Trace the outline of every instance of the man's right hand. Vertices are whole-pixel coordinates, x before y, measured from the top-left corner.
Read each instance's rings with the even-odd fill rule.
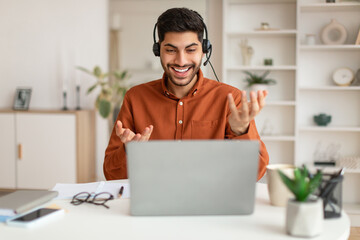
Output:
[[[116,134],[124,144],[131,141],[148,141],[148,140],[150,137],[153,130],[153,126],[151,125],[145,128],[141,135],[140,133],[135,134],[134,132],[127,128],[123,128],[122,122],[118,120],[116,124]]]

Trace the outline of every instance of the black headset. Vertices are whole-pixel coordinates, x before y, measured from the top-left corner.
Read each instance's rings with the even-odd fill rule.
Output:
[[[212,51],[212,46],[209,40],[208,39],[208,35],[207,28],[201,16],[199,14],[199,17],[203,24],[205,32],[205,38],[203,39],[202,46],[202,50],[206,55],[206,62],[205,60],[204,65],[205,67],[210,60],[210,58]],[[160,56],[160,43],[156,42],[156,28],[158,23],[156,23],[154,27],[153,34],[154,43],[153,46],[153,52],[155,56]]]

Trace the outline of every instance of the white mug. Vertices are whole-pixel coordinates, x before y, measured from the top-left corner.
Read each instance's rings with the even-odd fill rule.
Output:
[[[293,172],[295,167],[294,165],[286,164],[271,164],[267,166],[267,182],[270,201],[271,205],[285,207],[289,198],[293,198],[294,196],[286,186],[283,182],[277,170],[281,170],[283,173],[292,178],[293,176]]]

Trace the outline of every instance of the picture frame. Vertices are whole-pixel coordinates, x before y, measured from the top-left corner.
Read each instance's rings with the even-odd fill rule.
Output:
[[[14,100],[13,110],[28,110],[30,102],[32,90],[31,88],[17,88],[16,91],[15,95]]]

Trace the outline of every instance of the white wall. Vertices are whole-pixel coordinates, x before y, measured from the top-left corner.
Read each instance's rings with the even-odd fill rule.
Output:
[[[95,95],[86,96],[86,89],[92,84],[94,80],[82,74],[75,75],[74,65],[78,65],[91,68],[95,65],[100,65],[103,69],[108,69],[108,0],[0,0],[0,108],[11,108],[16,87],[23,86],[28,86],[33,88],[30,109],[62,109],[62,94],[63,80],[67,78],[68,98],[68,108],[75,109],[75,76],[81,79],[81,106],[86,109],[93,108]],[[97,150],[98,175],[102,176],[102,166],[104,151],[108,140],[106,122],[98,117],[97,122]]]
[[[64,79],[67,79],[68,101],[68,107],[73,110],[76,106],[75,99],[75,77],[81,80],[81,106],[86,109],[92,109],[96,94],[86,95],[86,89],[95,81],[89,77],[74,70],[75,65],[90,68],[98,64],[104,69],[108,69],[108,20],[112,20],[108,13],[119,13],[121,17],[121,63],[123,68],[133,69],[133,82],[138,78],[149,81],[161,77],[162,72],[159,62],[159,58],[154,57],[151,50],[153,42],[152,37],[153,26],[158,16],[167,9],[173,7],[188,7],[197,11],[205,18],[209,33],[209,38],[213,45],[212,62],[218,75],[221,75],[221,25],[222,18],[221,1],[217,0],[170,0],[139,0],[134,1],[124,0],[0,0],[0,108],[12,108],[15,89],[22,86],[30,86],[33,90],[29,109],[61,109],[63,105],[62,94]],[[102,169],[104,154],[108,141],[107,122],[97,116],[96,143],[97,174],[99,180],[104,179]],[[158,62],[159,71],[146,71],[153,62]],[[208,77],[215,78],[208,64],[203,70]]]
[[[221,9],[222,3],[218,0],[150,0],[110,0],[110,8],[109,21],[112,22],[114,15],[119,15],[121,28],[120,35],[120,67],[123,69],[128,69],[132,75],[131,83],[134,84],[161,78],[163,72],[159,58],[154,56],[152,52],[153,38],[153,29],[159,15],[170,8],[177,7],[185,7],[198,11],[203,17],[208,26],[209,38],[213,45],[214,50],[211,57],[211,61],[216,69],[218,76],[221,72],[221,39],[222,13]],[[205,76],[215,79],[209,64],[206,67],[202,66]]]
[[[211,59],[211,62],[220,81],[223,81],[222,76],[222,26],[223,20],[222,15],[223,17],[222,10],[222,1],[218,0],[206,0],[207,10],[206,16],[207,22],[207,27],[209,36],[209,40],[211,41],[213,48]],[[216,79],[210,67],[210,63],[206,66],[207,70],[207,76],[212,79]]]

